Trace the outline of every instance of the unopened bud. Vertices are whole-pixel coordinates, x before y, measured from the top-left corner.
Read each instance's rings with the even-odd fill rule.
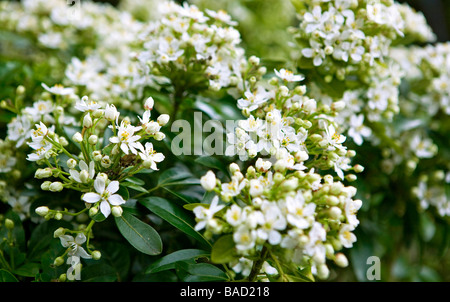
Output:
[[[337,253],[334,260],[336,264],[340,267],[347,267],[349,263],[347,257],[342,253]]]
[[[8,230],[10,230],[14,229],[14,224],[13,220],[7,218],[6,220],[5,218],[5,225]]]
[[[151,97],[147,98],[147,99],[144,104],[144,109],[147,110],[152,110],[154,105],[154,101],[152,97]]]
[[[98,137],[95,135],[91,135],[88,139],[89,144],[93,145],[97,144],[98,140]]]
[[[36,208],[35,212],[40,216],[44,217],[45,216],[49,213],[50,210],[49,209],[47,206],[43,206]]]
[[[76,160],[71,158],[72,159],[67,160],[67,165],[69,169],[74,169],[76,167],[77,163],[77,161]]]
[[[163,126],[167,124],[170,118],[168,114],[163,114],[158,117],[157,121],[160,126]]]
[[[65,229],[61,227],[59,228],[58,229],[54,231],[54,238],[57,238],[64,235],[65,233]]]
[[[99,260],[101,257],[101,252],[97,250],[96,250],[91,253],[93,254],[91,254],[93,259],[95,260]]]
[[[113,206],[111,210],[111,212],[114,217],[118,217],[122,216],[123,211],[122,207],[118,206]]]
[[[85,115],[83,119],[83,127],[88,128],[92,127],[93,123],[92,119],[89,113]]]
[[[63,264],[64,264],[64,258],[62,257],[57,257],[54,261],[54,263],[52,263],[56,266],[59,266]]]
[[[74,134],[72,138],[73,140],[74,141],[78,143],[81,143],[83,141],[83,137],[82,137],[81,133],[78,132]]]
[[[35,178],[40,179],[47,178],[52,176],[52,169],[48,167],[43,169],[40,168],[36,170],[35,174]]]
[[[63,190],[63,188],[64,188],[62,183],[60,182],[54,182],[50,184],[49,189],[52,192],[59,192]]]

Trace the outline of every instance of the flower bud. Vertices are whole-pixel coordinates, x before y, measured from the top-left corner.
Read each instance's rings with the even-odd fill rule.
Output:
[[[93,145],[97,144],[98,140],[98,137],[95,135],[91,135],[88,139],[89,144]]]
[[[116,120],[120,114],[117,110],[114,104],[111,105],[107,104],[104,112],[104,116],[107,120],[112,121]]]
[[[147,110],[152,110],[154,105],[154,99],[151,97],[147,98],[147,99],[144,104],[144,109]]]
[[[214,173],[210,169],[205,175],[201,177],[200,182],[201,182],[201,186],[207,191],[212,191],[216,186],[216,177]]]
[[[123,210],[121,206],[114,206],[111,208],[111,212],[114,217],[118,217],[122,216]]]
[[[101,153],[102,152],[97,150],[92,152],[92,156],[95,162],[96,161],[101,161],[102,157],[103,157]]]
[[[239,165],[235,163],[231,163],[229,166],[229,167],[231,174],[235,174],[233,173],[238,172],[240,171],[240,169]]]
[[[91,207],[89,210],[89,216],[91,217],[95,216],[98,212],[98,208],[94,207]]]
[[[5,225],[8,230],[12,230],[14,228],[14,224],[13,220],[7,218],[6,220],[5,218]]]
[[[92,119],[89,113],[85,115],[83,119],[83,126],[84,128],[88,128],[92,127],[93,123]]]
[[[63,214],[60,212],[58,212],[56,213],[54,218],[57,220],[61,220],[63,218]]]
[[[101,158],[101,162],[100,163],[103,168],[109,168],[111,165],[111,161],[108,155],[106,155]]]
[[[168,114],[163,114],[158,117],[157,121],[160,126],[163,126],[167,124],[170,118]]]
[[[328,268],[326,264],[320,264],[317,268],[317,276],[321,279],[323,280],[328,278],[330,273]]]
[[[63,190],[63,184],[60,182],[54,182],[50,184],[49,189],[52,192],[59,192]]]
[[[70,158],[71,159],[67,160],[67,165],[69,169],[74,169],[76,167],[77,163],[78,162],[74,159]]]
[[[97,250],[96,250],[91,253],[93,254],[91,254],[93,259],[95,260],[99,260],[101,257],[101,252]]]
[[[347,257],[342,253],[337,253],[334,260],[335,262],[338,266],[343,268],[348,266],[349,263]]]
[[[55,259],[53,264],[56,266],[60,266],[60,265],[64,264],[64,258],[60,256],[61,257],[58,257]]]
[[[60,275],[58,279],[59,282],[65,282],[67,280],[67,276],[66,273],[64,273]]]
[[[41,189],[44,191],[48,191],[50,186],[52,182],[50,181],[46,181],[41,184]]]
[[[79,177],[82,183],[86,183],[88,182],[90,178],[89,176],[89,172],[85,170],[82,170],[79,175]]]
[[[259,58],[255,56],[251,56],[249,59],[249,63],[253,65],[255,65],[255,66],[260,64],[260,60]]]
[[[160,141],[161,141],[166,137],[164,133],[162,132],[157,132],[154,136],[155,140]]]
[[[353,167],[353,168],[356,173],[360,173],[364,171],[364,167],[358,164]]]
[[[49,213],[50,210],[49,209],[47,206],[43,206],[36,208],[35,212],[40,216],[44,217],[45,216]]]
[[[35,178],[40,179],[47,178],[52,176],[52,169],[48,167],[43,169],[40,168],[36,170],[35,174]]]
[[[78,132],[74,134],[72,138],[73,140],[74,141],[78,143],[81,143],[83,141],[83,137],[82,137],[81,133]]]
[[[61,227],[59,228],[58,229],[54,231],[54,238],[57,238],[65,234],[65,229]]]

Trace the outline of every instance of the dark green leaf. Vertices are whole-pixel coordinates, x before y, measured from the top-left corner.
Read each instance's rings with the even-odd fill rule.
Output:
[[[143,253],[150,255],[157,255],[161,253],[162,249],[162,242],[160,237],[158,233],[149,225],[143,222],[129,213],[124,211],[121,217],[115,217],[115,221],[118,228],[121,234],[127,239],[130,244]]]
[[[177,262],[183,261],[191,259],[196,259],[202,257],[207,257],[209,254],[209,252],[203,250],[195,249],[186,249],[184,250],[180,250],[163,257],[152,264],[147,268],[146,273],[154,273],[170,269],[174,269]]]
[[[18,282],[18,279],[17,281],[16,277],[6,270],[2,269],[0,269],[0,282]]]
[[[178,262],[177,267],[180,271],[184,271],[182,278],[184,282],[198,282],[219,281],[228,281],[228,276],[220,269],[212,264],[206,263],[191,264],[184,262]]]
[[[148,190],[139,185],[138,185],[134,183],[128,182],[124,182],[120,184],[123,186],[140,192],[147,193],[148,191]]]
[[[210,243],[202,235],[194,229],[195,221],[193,217],[190,213],[186,211],[182,208],[170,202],[165,199],[158,197],[149,197],[138,200],[142,205],[149,209],[149,210],[177,228],[198,241],[204,246],[210,248]]]
[[[229,174],[228,170],[226,166],[223,162],[216,158],[211,156],[201,156],[203,157],[198,157],[195,161],[195,162],[212,169],[217,169],[221,171],[226,175],[229,176]]]

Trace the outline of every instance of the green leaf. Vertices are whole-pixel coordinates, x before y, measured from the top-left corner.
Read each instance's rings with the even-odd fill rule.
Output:
[[[35,277],[39,272],[40,268],[40,264],[38,263],[26,263],[14,271],[15,274],[20,276],[29,277]]]
[[[160,176],[158,182],[158,186],[165,186],[166,184],[170,184],[175,182],[179,182],[183,180],[192,176],[190,173],[184,170],[180,170],[179,168],[175,167],[176,168],[171,168],[164,171]]]
[[[187,282],[197,282],[218,281],[228,281],[228,276],[220,269],[212,264],[206,263],[190,264],[185,262],[181,262],[177,264],[178,270],[184,273],[182,277],[182,281]]]
[[[229,173],[226,166],[223,162],[216,158],[211,156],[201,156],[203,157],[199,157],[194,161],[197,163],[212,169],[217,169],[221,171],[226,175],[229,176]]]
[[[234,240],[232,235],[227,235],[219,238],[214,244],[212,248],[211,255],[211,261],[217,264],[225,264],[230,262],[234,260],[238,257],[236,253]]]
[[[135,184],[141,186],[145,185],[145,181],[142,180],[136,177],[129,177],[125,179],[127,181]]]
[[[117,280],[117,276],[116,273],[112,267],[104,263],[99,263],[97,264],[89,265],[85,267],[81,270],[81,280],[85,282],[113,282]]]
[[[174,269],[177,262],[209,256],[209,252],[203,250],[195,249],[183,249],[185,250],[180,250],[163,257],[150,265],[145,272],[145,273],[149,274],[171,269]]]
[[[148,190],[139,185],[138,185],[134,183],[128,182],[124,182],[120,184],[123,186],[140,192],[147,193],[148,191]]]
[[[182,208],[170,202],[165,199],[158,197],[147,197],[138,201],[152,212],[157,215],[183,232],[192,237],[198,241],[204,246],[210,248],[211,244],[202,235],[194,229],[195,221],[193,217],[190,213],[186,211]]]
[[[18,281],[14,275],[13,275],[8,271],[4,269],[0,269],[0,282],[18,282]]]
[[[188,204],[192,203],[194,199],[193,198],[193,197],[182,194],[179,192],[177,192],[166,187],[163,187],[163,189],[164,189],[170,193],[177,197],[185,203]],[[184,208],[184,205],[183,206]]]
[[[426,242],[430,241],[433,238],[436,231],[436,224],[430,214],[429,216],[428,213],[422,213],[420,216],[420,234],[423,240]]]
[[[120,232],[128,241],[128,242],[138,250],[145,254],[152,255],[157,255],[161,253],[162,249],[162,241],[158,233],[149,225],[143,222],[128,212],[124,211],[121,217],[115,217],[115,221],[118,228]]]

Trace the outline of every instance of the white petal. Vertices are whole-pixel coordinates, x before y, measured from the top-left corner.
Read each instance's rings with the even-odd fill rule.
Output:
[[[59,237],[62,245],[64,247],[68,247],[70,242],[74,242],[74,238],[70,235],[63,235]]]
[[[88,167],[86,163],[84,162],[86,161],[80,160],[79,164],[80,170],[84,170],[88,171]]]
[[[111,195],[108,199],[108,202],[112,205],[120,205],[125,203],[126,201],[122,198],[123,197],[117,194],[113,194],[115,195]]]
[[[103,177],[97,177],[94,182],[94,187],[96,191],[96,192],[102,194],[104,192],[105,188],[105,181]]]
[[[86,242],[86,236],[84,234],[81,233],[77,234],[77,235],[75,239],[75,242],[79,245],[84,244],[82,243]]]
[[[78,256],[85,259],[90,259],[93,257],[87,253],[80,245],[77,249],[76,256]]]
[[[98,202],[101,198],[101,196],[99,194],[90,192],[83,195],[82,200],[89,203],[94,203]]]
[[[111,208],[109,203],[106,201],[104,201],[100,203],[100,210],[102,214],[106,217],[108,217],[109,216],[111,212]]]
[[[111,193],[114,193],[118,191],[119,189],[119,182],[117,181],[111,181],[106,190]]]
[[[111,143],[115,143],[116,144],[120,142],[119,138],[115,136],[116,137],[110,137],[109,139]]]

